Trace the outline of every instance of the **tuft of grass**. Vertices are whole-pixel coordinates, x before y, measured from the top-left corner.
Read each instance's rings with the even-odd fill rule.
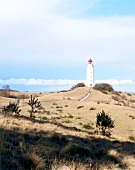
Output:
[[[62,109],[57,109],[57,112],[58,110],[61,114],[63,111]]]
[[[51,117],[52,120],[56,120],[57,119],[58,120],[62,118],[58,116],[56,117]]]
[[[76,117],[76,119],[82,119],[80,117]]]
[[[72,121],[68,120],[66,120],[61,123],[72,123]]]
[[[64,108],[61,106],[56,106],[56,108]]]
[[[27,161],[25,162],[29,162],[31,164],[31,168],[34,169],[43,169],[45,166],[44,160],[38,155],[37,154],[33,152],[34,153],[29,153],[25,155]]]
[[[63,147],[61,151],[63,155],[64,154],[67,154],[71,156],[72,157],[78,156],[79,157],[87,157],[90,153],[89,149],[83,146],[78,145],[76,144],[68,143],[64,148]]]
[[[73,118],[73,116],[72,115],[68,113],[68,117],[67,115],[68,118]]]
[[[77,109],[83,108],[85,106],[77,106]]]
[[[121,97],[123,100],[127,100],[126,96],[122,95]]]
[[[91,122],[86,124],[85,125],[84,123],[83,128],[88,129],[95,129],[93,127],[93,123]]]
[[[115,105],[122,106],[122,104],[118,103],[113,104]]]
[[[135,119],[135,117],[131,115],[129,115],[130,118]]]
[[[57,103],[55,102],[53,102],[52,105],[57,105]]]
[[[120,93],[118,91],[114,91],[113,94],[120,96]]]
[[[96,108],[92,107],[91,106],[90,110],[96,110]]]
[[[135,141],[135,137],[133,136],[129,136],[128,138],[133,141]]]
[[[127,93],[128,96],[132,96],[132,94],[131,93]]]
[[[112,96],[112,99],[119,102],[120,101],[120,97],[118,96]]]
[[[48,118],[45,116],[40,119],[44,120],[47,120]]]
[[[131,99],[130,102],[135,103],[135,100]]]

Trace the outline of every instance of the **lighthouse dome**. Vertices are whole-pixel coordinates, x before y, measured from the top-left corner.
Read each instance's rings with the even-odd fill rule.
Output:
[[[90,63],[92,63],[92,59],[90,58],[88,61],[88,63],[92,64]]]

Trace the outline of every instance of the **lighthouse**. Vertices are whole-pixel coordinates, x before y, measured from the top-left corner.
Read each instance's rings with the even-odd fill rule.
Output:
[[[86,86],[89,87],[93,87],[94,85],[94,66],[92,62],[92,59],[89,59],[88,62],[87,67],[86,80]]]

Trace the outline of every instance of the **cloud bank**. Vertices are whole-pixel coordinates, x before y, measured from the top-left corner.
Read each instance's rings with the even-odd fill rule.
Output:
[[[20,79],[10,78],[12,79],[4,80],[0,80],[0,84],[1,84],[5,85],[3,84],[16,85],[74,85],[78,83],[83,82],[85,83],[85,80],[66,80],[62,79],[54,80],[36,79],[35,78],[27,79]],[[96,79],[95,84],[98,83],[108,83],[112,85],[135,85],[135,81],[131,80],[132,79],[122,80],[111,79],[109,80],[97,80]]]
[[[11,78],[13,79],[4,80],[0,80],[0,84],[4,84],[15,85],[74,85],[80,82],[84,82],[84,80],[64,80],[60,79],[56,80],[51,80],[37,79],[31,78],[33,79],[17,79]]]

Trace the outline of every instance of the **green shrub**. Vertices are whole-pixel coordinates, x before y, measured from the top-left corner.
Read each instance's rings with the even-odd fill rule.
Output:
[[[114,90],[111,85],[110,85],[107,83],[98,83],[94,85],[96,86],[92,87],[96,90],[98,90],[102,92],[106,91],[113,92]]]
[[[85,87],[85,84],[83,83],[79,83],[77,84],[70,89],[73,90],[76,88],[81,87]]]
[[[9,102],[9,104],[8,105],[3,107],[2,109],[2,113],[6,116],[10,116],[13,115],[14,112],[18,117],[19,115],[20,111],[21,113],[21,108],[20,110],[18,104]]]
[[[101,134],[105,136],[110,136],[111,134],[111,130],[109,130],[115,127],[114,122],[108,114],[106,114],[102,109],[102,112],[98,113],[96,117],[96,127],[98,128],[98,132]]]
[[[37,98],[36,100],[34,96],[33,98],[31,94],[31,97],[28,103],[28,104],[31,108],[31,109],[27,111],[31,114],[30,115],[31,118],[35,116],[32,115],[37,112],[37,110],[42,108],[40,101],[39,102]]]

